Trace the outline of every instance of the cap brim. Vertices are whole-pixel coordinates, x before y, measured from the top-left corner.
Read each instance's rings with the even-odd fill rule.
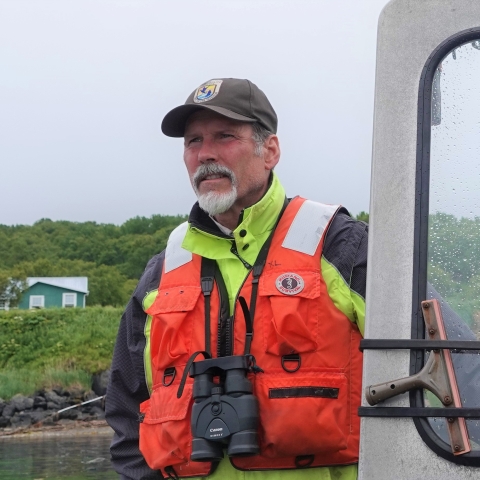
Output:
[[[196,111],[203,110],[211,110],[225,117],[239,121],[253,123],[257,121],[257,120],[234,112],[222,107],[210,105],[195,105],[190,104],[186,105],[182,105],[171,110],[164,118],[161,125],[162,132],[166,135],[172,137],[183,137],[188,118]]]

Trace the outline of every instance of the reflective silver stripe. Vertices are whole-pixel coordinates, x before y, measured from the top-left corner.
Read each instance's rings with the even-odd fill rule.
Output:
[[[192,253],[182,248],[181,246],[188,228],[188,222],[184,222],[174,229],[170,235],[167,244],[165,256],[165,273],[173,270],[187,263],[192,260]]]
[[[324,232],[332,217],[340,207],[337,205],[328,205],[306,200],[301,206],[292,223],[282,244],[283,247],[313,256],[320,242]]]

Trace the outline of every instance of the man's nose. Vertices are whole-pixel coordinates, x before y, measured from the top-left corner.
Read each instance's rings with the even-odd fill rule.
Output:
[[[198,161],[203,164],[207,162],[216,161],[217,157],[216,151],[213,143],[210,139],[204,138],[202,142],[201,146],[198,152]]]

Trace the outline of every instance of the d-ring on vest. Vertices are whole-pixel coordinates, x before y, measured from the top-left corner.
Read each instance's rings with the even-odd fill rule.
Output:
[[[284,469],[350,464],[358,462],[359,422],[356,410],[360,403],[362,357],[359,347],[361,336],[355,324],[336,308],[329,296],[320,267],[325,234],[338,208],[310,201],[297,197],[287,207],[274,233],[263,272],[259,279],[257,303],[253,323],[254,331],[251,352],[264,372],[250,376],[259,402],[260,425],[259,429],[260,455],[229,459],[236,468],[247,470]],[[150,345],[153,386],[152,396],[140,406],[143,420],[140,426],[140,448],[150,468],[160,470],[167,478],[172,472],[179,477],[207,476],[215,466],[208,462],[190,462],[192,436],[190,429],[193,380],[188,377],[182,397],[178,399],[176,395],[185,366],[192,353],[205,349],[205,305],[200,285],[201,258],[182,249],[181,245],[187,225],[183,224],[173,231],[167,246],[164,270],[155,302],[147,312],[152,318]],[[211,320],[210,343],[215,346],[219,337],[231,336],[234,356],[243,354],[246,334],[241,306],[236,302],[234,316],[229,319],[227,330],[218,324],[221,301],[218,288],[214,287],[210,297]],[[237,297],[251,298],[252,276],[250,272]],[[167,370],[169,382],[163,381]],[[177,373],[171,381],[173,368]]]

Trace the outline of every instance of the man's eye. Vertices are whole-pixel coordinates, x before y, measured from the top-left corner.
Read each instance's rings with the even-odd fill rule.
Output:
[[[230,138],[234,136],[231,134],[226,133],[222,133],[220,136],[222,137],[220,138]]]
[[[188,144],[196,143],[197,142],[201,141],[201,138],[199,137],[193,137],[195,138],[191,138],[188,142]]]

